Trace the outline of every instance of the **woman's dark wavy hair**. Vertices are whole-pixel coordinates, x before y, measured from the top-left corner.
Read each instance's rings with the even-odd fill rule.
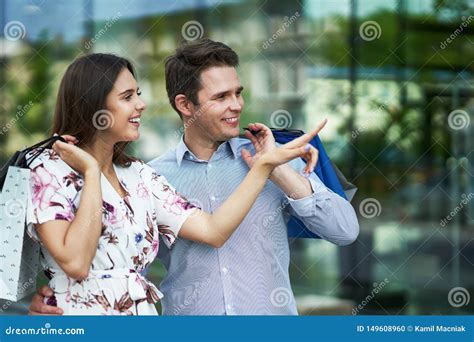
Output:
[[[112,88],[121,70],[128,69],[135,78],[135,72],[133,66],[127,59],[110,54],[94,53],[77,58],[67,69],[60,84],[53,120],[53,132],[60,135],[67,134],[74,136],[79,140],[79,146],[86,146],[92,143],[96,136],[98,129],[94,123],[94,114],[106,108],[106,99]],[[113,162],[127,168],[135,159],[125,154],[125,149],[130,142],[120,142],[114,145]]]

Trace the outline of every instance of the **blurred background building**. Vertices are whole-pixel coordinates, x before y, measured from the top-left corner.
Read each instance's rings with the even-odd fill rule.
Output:
[[[0,0],[0,161],[4,162],[15,150],[34,143],[50,134],[51,118],[59,82],[66,67],[78,55],[93,52],[111,52],[128,58],[137,66],[139,83],[148,107],[143,119],[142,138],[132,148],[132,153],[146,160],[156,157],[177,143],[182,132],[179,118],[169,105],[164,86],[164,59],[183,41],[206,37],[225,42],[238,52],[241,58],[240,74],[246,103],[241,123],[260,121],[274,127],[309,129],[326,116],[330,121],[321,136],[330,155],[343,172],[360,189],[352,202],[358,213],[361,227],[360,238],[352,246],[338,247],[321,240],[295,239],[291,241],[292,262],[289,270],[301,313],[392,314],[464,314],[474,312],[474,238],[474,96],[474,2],[469,0],[309,0],[289,1],[267,0],[191,0],[177,1],[113,0]],[[165,271],[157,261],[149,273],[157,284]],[[6,312],[17,312],[19,306],[13,304]]]

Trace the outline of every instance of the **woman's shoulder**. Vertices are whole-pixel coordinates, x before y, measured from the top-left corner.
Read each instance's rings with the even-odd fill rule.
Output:
[[[155,170],[142,160],[138,159],[136,159],[131,163],[130,167],[137,171],[138,173],[143,174],[147,174],[156,173]]]
[[[34,192],[46,190],[54,190],[54,192],[61,192],[64,196],[66,193],[69,198],[73,198],[83,187],[83,179],[79,173],[78,173],[62,160],[58,154],[51,149],[41,149],[28,153],[26,157],[31,171],[31,181],[33,185]]]
[[[151,186],[157,182],[163,182],[165,181],[164,177],[160,175],[157,171],[142,160],[137,159],[131,163],[130,167],[139,177],[145,184],[149,184]]]
[[[43,168],[53,173],[66,174],[73,173],[78,174],[69,165],[64,162],[56,152],[52,149],[35,149],[28,153],[26,157],[27,164],[31,171],[35,171],[39,167]]]

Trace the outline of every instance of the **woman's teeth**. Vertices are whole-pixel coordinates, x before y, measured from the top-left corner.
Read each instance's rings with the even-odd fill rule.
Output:
[[[133,118],[129,120],[129,122],[134,123],[140,123],[140,118]]]

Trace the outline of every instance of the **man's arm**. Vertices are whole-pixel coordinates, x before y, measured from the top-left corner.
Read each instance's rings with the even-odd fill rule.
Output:
[[[45,297],[53,296],[53,290],[47,286],[42,287],[37,289],[37,293],[33,297],[30,305],[28,315],[62,315],[64,311],[60,308],[55,306],[51,306],[43,303]]]
[[[274,169],[269,179],[276,185],[290,198],[296,200],[304,198],[313,195],[313,190],[310,181],[305,177],[301,175],[297,172],[288,164],[284,164]]]
[[[347,245],[355,241],[359,233],[359,227],[356,214],[350,203],[345,199],[329,190],[313,172],[314,165],[309,167],[299,158],[285,165],[275,168],[270,178],[273,183],[282,189],[286,196],[289,203],[287,207],[289,213],[301,219],[307,228],[324,239],[338,245]],[[271,131],[266,125],[251,122],[248,126],[249,131],[245,132],[246,137],[251,140],[256,150],[255,160],[260,155],[276,148],[275,140]],[[318,155],[318,152],[313,146],[308,153]],[[321,130],[326,123],[325,119],[320,125]],[[308,176],[308,178],[301,175],[303,169]]]
[[[333,192],[325,186],[314,172],[307,179],[296,171],[303,169],[306,164],[300,159],[291,162],[276,172],[271,179],[286,194],[289,205],[286,207],[290,214],[299,218],[309,230],[318,235],[322,238],[338,245],[348,245],[355,241],[359,233],[359,226],[356,214],[354,209],[350,203],[339,195]]]

